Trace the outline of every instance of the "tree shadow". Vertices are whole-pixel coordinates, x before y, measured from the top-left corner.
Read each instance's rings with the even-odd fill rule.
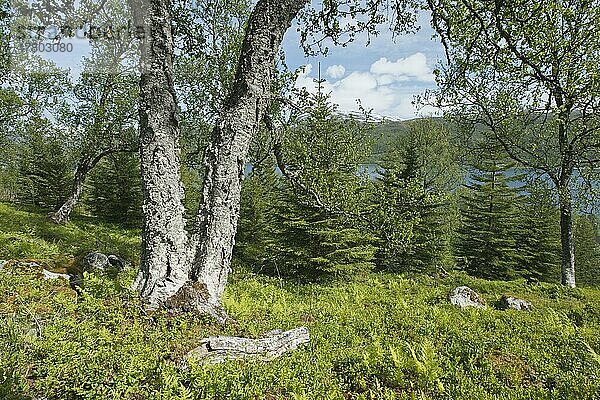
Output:
[[[265,264],[261,265],[253,262],[243,262],[238,259],[234,259],[234,269],[242,274],[247,273],[283,281],[287,284],[292,284],[298,286],[318,285],[323,286],[328,286],[336,284],[351,282],[357,278],[356,274],[352,275],[351,274],[337,273],[308,268],[302,268],[280,267],[274,264]]]

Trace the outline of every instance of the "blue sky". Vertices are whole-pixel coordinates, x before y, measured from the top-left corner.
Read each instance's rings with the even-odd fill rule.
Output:
[[[327,57],[306,58],[299,45],[299,35],[294,28],[285,35],[284,44],[288,65],[292,70],[303,65],[308,65],[304,73],[299,76],[297,87],[306,87],[309,91],[314,90],[314,80],[318,75],[318,63],[321,62],[321,77],[327,81],[324,85],[326,91],[331,93],[331,100],[338,105],[341,111],[358,110],[356,100],[360,99],[363,106],[380,115],[405,119],[417,117],[417,110],[411,103],[415,95],[422,93],[426,90],[436,88],[432,73],[436,65],[443,56],[443,47],[439,42],[432,39],[433,31],[429,24],[429,14],[423,13],[419,17],[420,31],[415,34],[406,34],[393,39],[390,31],[382,31],[378,37],[372,39],[370,46],[365,46],[365,36],[359,36],[354,43],[346,47],[331,47]],[[421,110],[418,114],[425,115],[431,114],[433,110]]]

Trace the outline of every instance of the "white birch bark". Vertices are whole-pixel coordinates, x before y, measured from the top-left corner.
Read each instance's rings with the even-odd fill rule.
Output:
[[[231,266],[232,252],[239,214],[241,182],[251,140],[263,118],[269,99],[276,57],[284,35],[297,14],[307,2],[287,0],[259,0],[250,16],[232,89],[224,104],[222,113],[214,129],[204,160],[205,172],[202,201],[189,241],[185,229],[184,212],[182,204],[183,194],[179,173],[179,158],[177,104],[173,87],[173,49],[169,0],[147,0],[145,22],[151,33],[144,41],[142,56],[142,74],[140,86],[141,167],[144,196],[144,218],[141,269],[134,285],[151,308],[164,307],[174,312],[193,311],[211,314],[221,321],[227,320],[220,302]]]
[[[269,101],[275,61],[283,36],[291,24],[295,16],[304,5],[304,1],[278,0],[263,0],[258,2],[250,17],[232,90],[225,102],[225,107],[213,131],[211,141],[205,155],[205,176],[203,188],[203,202],[199,209],[195,223],[193,240],[194,262],[192,273],[195,279],[206,284],[210,302],[219,304],[230,271],[232,252],[239,214],[240,193],[244,167],[247,159],[250,142],[262,121]]]
[[[146,28],[142,46],[140,89],[140,164],[143,193],[143,211],[144,219],[142,235],[142,251],[140,272],[135,282],[134,286],[151,308],[158,308],[169,298],[175,294],[188,278],[187,245],[188,241],[185,229],[184,209],[182,201],[184,195],[180,177],[180,157],[178,108],[173,83],[173,40],[171,28],[170,2],[163,0],[142,1],[141,9],[136,10]]]

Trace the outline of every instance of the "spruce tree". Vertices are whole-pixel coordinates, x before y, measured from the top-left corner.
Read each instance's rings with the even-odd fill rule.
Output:
[[[18,192],[19,170],[18,166],[20,157],[18,157],[19,147],[14,138],[13,133],[16,127],[14,116],[22,105],[21,100],[15,92],[9,89],[0,88],[0,188],[0,201],[14,200]]]
[[[298,196],[289,189],[282,193],[283,197],[275,219],[277,230],[276,252],[277,257],[274,261],[279,263],[279,268],[289,274],[302,275],[312,277],[325,274],[333,276],[347,277],[366,272],[374,267],[373,261],[375,253],[374,238],[356,221],[340,216],[333,216],[322,210],[317,209],[298,200]]]
[[[281,188],[275,220],[275,261],[280,269],[292,273],[314,276],[320,274],[351,276],[358,272],[372,269],[375,250],[373,237],[365,227],[365,222],[360,216],[367,201],[369,181],[359,173],[359,165],[368,158],[370,151],[369,125],[352,118],[339,115],[335,105],[330,103],[329,96],[321,92],[320,87],[317,93],[312,95],[305,94],[299,98],[299,109],[286,128],[285,139],[282,144],[282,155],[278,163],[287,182]]]
[[[379,238],[378,264],[387,270],[431,272],[441,265],[448,266],[450,230],[449,209],[451,197],[449,192],[454,185],[458,175],[454,149],[450,143],[448,130],[438,122],[428,119],[412,121],[405,135],[398,137],[388,148],[381,164],[382,168],[374,186],[372,219],[374,223],[375,232]]]
[[[518,231],[518,216],[516,204],[521,200],[516,186],[518,178],[509,174],[513,165],[493,157],[484,160],[471,170],[470,181],[466,186],[466,190],[461,196],[461,207],[462,223],[458,232],[458,244],[456,250],[456,255],[466,261],[465,269],[470,275],[491,279],[508,279],[515,276],[515,272],[519,267],[519,257],[516,247],[516,239]]]
[[[389,270],[397,271],[410,269],[413,261],[409,257],[413,250],[414,238],[416,231],[415,227],[421,223],[421,211],[427,199],[427,194],[416,179],[407,179],[402,168],[390,164],[382,170],[374,186],[372,201],[374,205],[374,209],[370,217],[375,231],[379,239],[377,257],[379,266]]]
[[[142,218],[141,197],[141,185],[139,171],[139,161],[134,153],[114,153],[104,158],[92,172],[89,181],[86,203],[92,214],[110,222],[116,222],[128,225],[139,226]]]
[[[24,142],[20,147],[18,166],[19,170],[19,191],[18,195],[20,202],[31,204],[46,208],[53,208],[62,203],[67,195],[72,177],[68,152],[58,135],[54,134],[54,129],[46,119],[34,118],[25,127],[26,133]]]
[[[560,228],[557,208],[548,189],[543,185],[535,184],[535,182],[528,182],[526,194],[519,203],[517,212],[519,217],[518,231],[516,239],[516,248],[519,258],[519,264],[518,268],[519,274],[529,280],[539,280],[551,282],[557,282],[560,278]]]
[[[283,183],[282,178],[277,176],[273,168],[255,168],[242,183],[242,192],[240,206],[240,215],[234,250],[234,257],[237,262],[256,270],[275,273],[277,268],[276,245],[278,232],[276,228],[276,214],[280,208],[281,187]]]

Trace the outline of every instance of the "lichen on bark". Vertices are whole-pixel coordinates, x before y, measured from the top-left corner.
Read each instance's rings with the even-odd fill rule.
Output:
[[[220,321],[227,321],[221,299],[231,267],[232,252],[239,214],[241,181],[251,139],[258,129],[270,100],[270,94],[276,59],[284,34],[306,2],[286,0],[260,0],[255,5],[248,22],[233,85],[213,130],[210,143],[205,153],[204,166],[203,199],[198,211],[192,233],[188,235],[185,229],[182,188],[179,173],[179,133],[177,101],[173,84],[173,39],[171,29],[170,0],[143,0],[137,14],[147,28],[142,45],[142,74],[140,82],[140,148],[144,217],[141,268],[134,285],[151,308],[166,308],[173,312],[193,311],[212,315]]]

